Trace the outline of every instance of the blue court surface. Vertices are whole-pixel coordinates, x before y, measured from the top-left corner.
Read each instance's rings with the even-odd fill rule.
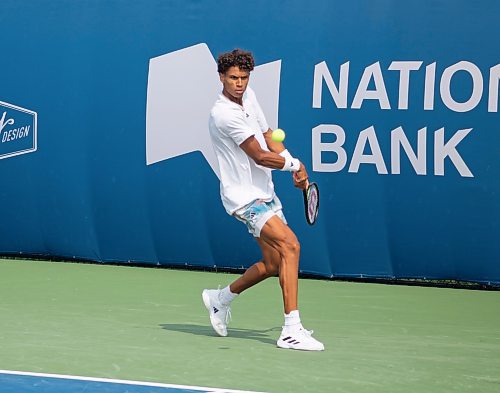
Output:
[[[97,378],[49,374],[21,372],[15,371],[0,370],[0,393],[29,393],[33,392],[40,393],[198,393],[202,392],[211,393],[253,393],[248,391],[230,390],[213,388],[155,383]]]

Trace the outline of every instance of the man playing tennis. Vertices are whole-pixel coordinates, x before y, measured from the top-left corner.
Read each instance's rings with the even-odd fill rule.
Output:
[[[306,167],[297,159],[292,157],[282,144],[271,139],[271,131],[253,91],[247,87],[251,71],[255,68],[252,53],[236,49],[218,56],[218,71],[223,89],[211,111],[209,121],[209,131],[220,169],[220,188],[223,205],[228,213],[247,225],[249,232],[254,236],[262,251],[262,259],[245,271],[243,275],[223,289],[205,289],[202,294],[203,301],[209,312],[211,324],[219,336],[227,336],[227,326],[230,313],[230,303],[242,292],[269,277],[278,275],[283,295],[285,321],[282,332],[277,342],[278,347],[292,349],[317,351],[324,350],[324,345],[312,337],[312,332],[303,328],[298,311],[298,273],[300,245],[296,236],[287,224],[280,201],[275,193],[271,173],[273,168],[292,172],[294,185],[302,190],[307,186],[308,178]]]

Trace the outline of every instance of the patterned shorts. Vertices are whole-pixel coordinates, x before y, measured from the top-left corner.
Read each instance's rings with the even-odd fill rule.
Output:
[[[240,221],[246,224],[249,232],[255,237],[260,237],[260,232],[265,224],[272,216],[276,215],[286,224],[287,222],[282,211],[282,206],[280,201],[276,195],[274,199],[268,202],[258,199],[243,207],[234,212],[233,215]]]

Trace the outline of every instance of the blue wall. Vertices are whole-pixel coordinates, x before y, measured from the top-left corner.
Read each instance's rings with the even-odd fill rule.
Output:
[[[306,163],[311,176],[321,187],[321,209],[318,223],[311,228],[304,221],[301,194],[293,188],[288,173],[275,172],[275,183],[287,217],[302,243],[301,271],[327,276],[414,277],[500,282],[500,141],[498,94],[500,29],[498,23],[499,1],[422,1],[368,0],[356,2],[335,1],[211,2],[183,1],[1,1],[0,10],[1,55],[0,60],[0,121],[6,112],[0,135],[0,253],[26,253],[107,261],[246,267],[260,257],[258,248],[242,224],[226,215],[220,203],[217,178],[201,145],[187,153],[146,165],[146,124],[151,60],[187,48],[206,47],[214,56],[235,46],[252,50],[259,65],[279,61],[279,126],[287,131],[286,147]],[[212,65],[210,61],[177,72],[166,94],[171,99],[185,90],[206,96],[208,87],[201,75]],[[172,145],[203,137],[188,126],[164,132]],[[189,118],[206,120],[208,113],[193,104]],[[23,125],[30,125],[29,135],[4,137]],[[414,153],[413,161],[396,140],[398,135]]]

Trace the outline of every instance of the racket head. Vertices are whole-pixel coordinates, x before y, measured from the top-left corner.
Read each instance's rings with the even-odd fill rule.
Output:
[[[316,221],[318,215],[319,209],[319,189],[317,183],[311,182],[306,189],[303,190],[304,202],[306,220],[309,225],[313,225]]]

